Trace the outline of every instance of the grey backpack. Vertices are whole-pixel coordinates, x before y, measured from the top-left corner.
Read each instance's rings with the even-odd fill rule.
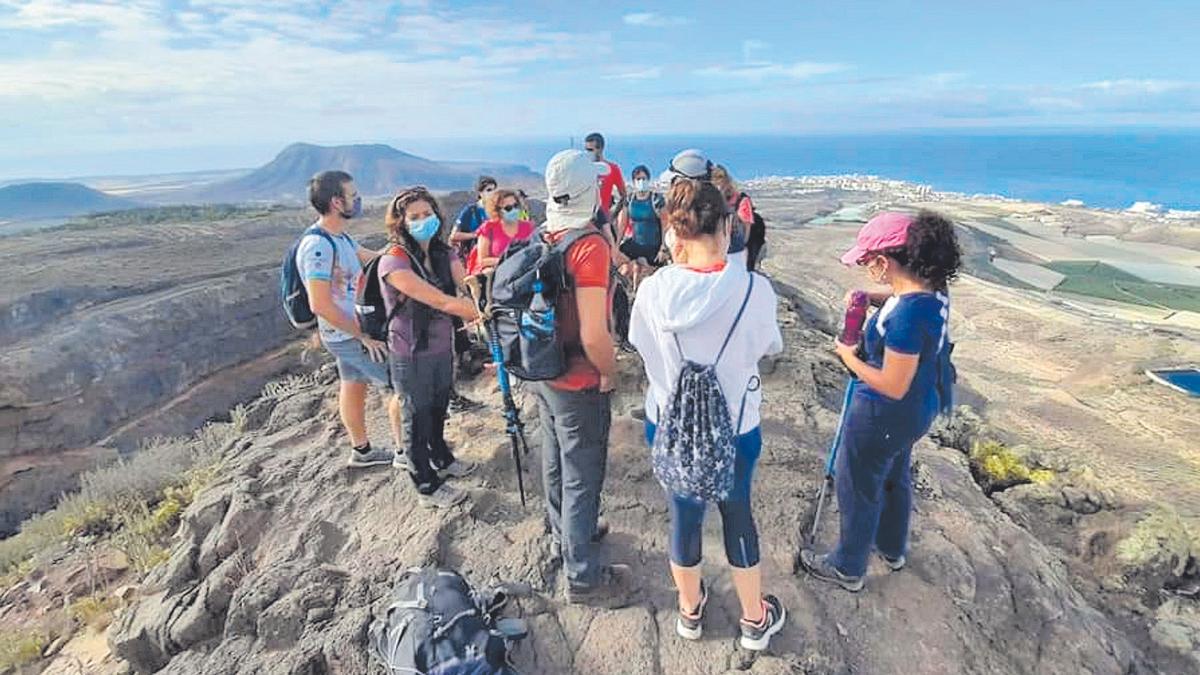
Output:
[[[756,388],[753,378],[743,395],[737,425],[732,422],[727,403],[715,370],[744,313],[753,289],[755,274],[751,273],[748,287],[741,306],[714,362],[708,366],[686,359],[677,335],[673,337],[683,363],[677,382],[664,412],[659,417],[652,450],[652,463],[655,476],[666,490],[673,494],[709,501],[723,501],[732,489],[736,450],[735,439],[741,424],[748,393]]]
[[[477,592],[456,572],[426,567],[410,569],[395,583],[392,600],[383,615],[376,618],[368,628],[368,651],[392,675],[515,675],[508,660],[509,645],[526,636],[522,620],[500,618],[499,613],[506,603],[507,596],[503,590]]]

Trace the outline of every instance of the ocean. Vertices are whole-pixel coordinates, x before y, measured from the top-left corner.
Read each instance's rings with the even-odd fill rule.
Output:
[[[647,164],[655,175],[665,169],[672,155],[688,146],[703,149],[714,161],[725,164],[739,181],[756,177],[826,174],[866,174],[927,184],[940,191],[997,194],[1031,201],[1054,202],[1075,199],[1096,207],[1125,209],[1135,202],[1146,201],[1177,209],[1200,209],[1200,131],[1120,131],[1109,133],[925,133],[828,136],[607,136],[606,158],[619,163],[626,175],[637,164]],[[552,153],[569,146],[571,138],[502,141],[418,140],[397,141],[397,148],[438,159],[485,160],[520,163],[540,172]],[[583,147],[583,133],[573,139],[576,147]]]

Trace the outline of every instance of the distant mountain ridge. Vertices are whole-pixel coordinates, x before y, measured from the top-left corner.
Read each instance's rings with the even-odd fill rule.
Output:
[[[137,202],[119,197],[73,182],[29,182],[8,185],[0,188],[0,219],[15,219],[30,220],[67,217],[86,214],[135,208],[139,206]]]
[[[435,190],[455,190],[470,189],[479,173],[489,173],[504,182],[523,185],[536,181],[539,176],[526,167],[517,165],[455,162],[439,162],[407,153],[383,144],[324,146],[302,143],[295,143],[286,147],[270,162],[246,175],[209,186],[201,192],[202,199],[225,202],[248,201],[305,201],[308,180],[317,173],[327,170],[342,170],[352,175],[360,194],[368,197],[391,195],[401,186],[422,185]]]

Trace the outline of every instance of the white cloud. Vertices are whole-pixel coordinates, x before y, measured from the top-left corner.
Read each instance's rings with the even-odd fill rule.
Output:
[[[1082,85],[1083,89],[1099,91],[1120,95],[1156,95],[1198,87],[1197,83],[1167,80],[1145,79],[1118,79],[1093,82]]]
[[[601,77],[602,79],[609,80],[632,81],[640,81],[660,78],[663,73],[663,67],[652,67],[646,69],[617,73],[608,74]]]
[[[685,17],[663,15],[653,12],[640,12],[638,13],[630,13],[623,16],[624,23],[631,26],[648,27],[667,27],[685,25],[691,23],[691,20]]]
[[[744,64],[716,65],[695,70],[695,74],[705,77],[759,81],[767,79],[795,79],[800,80],[850,70],[853,66],[836,63],[800,62],[788,64],[769,62],[753,62]]]

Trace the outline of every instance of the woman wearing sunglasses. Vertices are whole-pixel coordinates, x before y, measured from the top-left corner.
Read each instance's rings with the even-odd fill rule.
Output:
[[[473,259],[468,261],[468,271],[472,273],[480,273],[496,267],[504,253],[513,242],[530,239],[535,229],[533,223],[523,218],[523,209],[518,195],[514,190],[500,189],[492,193],[485,206],[489,219],[477,230],[477,241]]]

